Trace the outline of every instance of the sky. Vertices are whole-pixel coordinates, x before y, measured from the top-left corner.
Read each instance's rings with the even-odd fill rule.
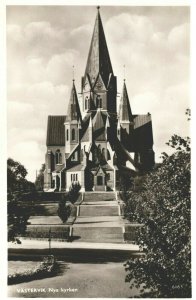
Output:
[[[22,163],[28,170],[27,180],[35,181],[36,172],[45,161],[47,116],[66,114],[73,78],[73,64],[75,69],[74,74],[77,93],[81,92],[81,78],[84,74],[92,34],[96,15],[96,6],[7,6],[7,104],[8,156]],[[189,8],[185,6],[155,6],[141,7],[131,6],[102,6],[100,11],[114,73],[117,77],[118,93],[122,92],[124,73],[123,65],[125,65],[125,78],[131,106],[133,114],[142,114],[151,113],[153,128],[155,157],[158,163],[162,152],[166,152],[170,154],[172,150],[165,144],[174,133],[183,136],[189,136],[189,123],[185,114],[185,110],[190,107],[189,90],[189,58],[190,33],[189,28]]]

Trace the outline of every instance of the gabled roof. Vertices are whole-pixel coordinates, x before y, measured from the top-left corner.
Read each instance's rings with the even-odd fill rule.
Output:
[[[97,174],[100,169],[105,173],[107,171],[113,171],[114,169],[114,167],[112,167],[107,163],[103,165],[99,165],[91,168],[91,171],[95,171],[95,174]]]
[[[106,116],[101,113],[101,110],[98,109],[96,114],[93,119],[93,127],[94,131],[99,129],[105,127]]]
[[[99,72],[95,82],[93,89],[95,90],[99,90],[97,91],[102,90],[102,91],[107,89],[106,88],[106,87],[103,80],[101,75],[100,74]]]
[[[144,125],[150,122],[151,122],[151,115],[149,114],[145,114],[147,115],[133,115],[134,125],[134,129],[135,129]]]
[[[84,89],[84,91],[90,91],[91,89],[91,83],[89,79],[89,76],[88,73],[85,79],[85,82],[83,83]]]
[[[65,146],[65,140],[64,123],[66,119],[66,116],[48,116],[47,135],[46,145],[49,146]]]
[[[122,95],[120,101],[119,112],[119,116],[120,122],[123,121],[132,121],[133,118],[131,109],[128,96],[126,85],[124,80]]]
[[[105,128],[101,128],[101,129],[94,132],[93,131],[93,136],[95,141],[107,141],[106,130]]]
[[[68,170],[67,168],[67,172],[80,171],[85,169],[85,166],[81,164],[78,164],[74,166],[69,168]]]
[[[96,176],[99,172],[100,175],[101,173],[104,174],[105,174],[105,171],[101,166],[100,164],[97,168],[96,173],[95,172]]]
[[[101,110],[97,110],[97,112],[95,116],[94,115],[93,124],[93,136],[95,140],[100,141],[106,141],[106,128],[105,124],[106,124],[107,115],[103,114]]]
[[[114,145],[114,150],[117,156],[120,161],[123,160],[121,161],[125,160],[129,160],[134,166],[134,162],[133,160],[131,156],[130,158],[129,152],[127,150],[117,138]]]
[[[67,159],[71,157],[74,152],[76,151],[79,146],[79,142],[71,151],[70,153],[65,153],[68,154],[66,158],[67,158]]]
[[[92,130],[92,123],[91,114],[88,120],[87,119],[88,125],[86,124],[87,125],[83,134],[82,139],[81,137],[81,142],[91,142]]]
[[[52,173],[59,173],[65,169],[65,166],[63,165],[57,165],[56,168]]]
[[[153,133],[152,126],[151,115],[149,114],[145,114],[147,115],[135,115],[133,116],[134,128],[134,142],[135,150],[142,151],[143,151],[146,149],[151,149],[153,145]]]
[[[107,85],[110,73],[113,73],[112,67],[108,50],[102,23],[99,11],[99,8],[97,14],[97,15],[94,27],[93,35],[92,38],[86,66],[85,74],[84,78],[88,74],[92,83],[96,78],[98,74],[99,73],[100,73],[105,83],[105,85]]]
[[[80,108],[79,104],[76,90],[74,82],[74,79],[73,82],[70,98],[67,111],[67,116],[66,120],[68,121],[75,120],[82,120],[81,115]]]

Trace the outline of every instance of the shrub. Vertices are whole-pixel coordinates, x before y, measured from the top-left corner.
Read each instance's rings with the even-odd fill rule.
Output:
[[[71,206],[70,204],[72,203],[66,203],[66,200],[62,200],[59,202],[59,206],[57,211],[58,215],[62,221],[64,223],[65,223],[70,215],[71,211]]]
[[[72,203],[73,203],[77,200],[79,193],[79,192],[81,188],[80,184],[78,183],[72,183],[69,189],[68,195],[66,196],[68,196],[68,200]]]

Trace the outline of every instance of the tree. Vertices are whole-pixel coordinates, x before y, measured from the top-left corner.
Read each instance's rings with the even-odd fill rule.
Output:
[[[19,241],[18,237],[23,234],[25,233],[26,229],[27,222],[30,216],[28,208],[19,204],[19,195],[13,194],[9,194],[8,201],[8,241],[16,242],[20,242]]]
[[[27,171],[24,166],[10,158],[8,158],[7,163],[7,178],[8,188],[8,192],[12,192],[18,190],[19,190],[21,184],[24,183],[26,175],[27,175]]]
[[[18,241],[17,237],[25,232],[26,227],[29,216],[29,209],[22,204],[22,197],[25,192],[34,190],[34,184],[26,180],[27,171],[25,167],[21,164],[17,162],[10,158],[7,161],[7,199],[8,211],[7,209],[8,215],[8,241]]]
[[[131,260],[126,263],[126,269],[128,273],[125,280],[131,282],[131,288],[136,287],[141,287],[141,297],[148,297],[187,298],[191,297],[191,232],[190,213],[191,209],[190,196],[190,138],[182,138],[174,134],[168,143],[172,147],[177,151],[170,156],[165,153],[163,155],[163,163],[154,171],[144,176],[142,190],[130,192],[127,202],[126,215],[131,221],[136,221],[145,225],[141,229],[137,239],[137,242],[145,254],[141,257]]]
[[[39,172],[36,179],[35,184],[36,190],[41,191],[43,191],[44,185],[44,175],[45,167],[45,163],[44,163],[39,171]]]
[[[18,162],[13,160],[12,158],[8,158],[7,163],[7,187],[8,193],[19,192],[25,192],[34,190],[35,188],[34,184],[26,179],[25,177],[26,177],[28,173],[26,169],[22,164]]]

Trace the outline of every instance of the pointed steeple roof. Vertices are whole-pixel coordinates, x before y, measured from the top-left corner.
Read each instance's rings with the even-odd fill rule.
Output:
[[[132,121],[133,119],[132,113],[128,96],[125,80],[124,81],[122,95],[121,97],[119,111],[119,116],[120,122],[125,121]]]
[[[88,142],[86,141],[91,142],[92,140],[92,135],[93,129],[92,118],[91,115],[89,119],[88,123],[89,122],[87,127],[85,131],[81,140],[81,142]]]
[[[70,98],[67,111],[67,116],[66,120],[70,121],[75,120],[80,121],[80,123],[82,119],[81,116],[80,108],[79,104],[76,90],[74,81],[73,79],[73,83]]]
[[[107,129],[108,127],[109,129],[110,125],[109,119],[107,114],[106,123],[105,125]]]
[[[93,125],[94,131],[96,130],[100,130],[101,128],[105,128],[105,124],[106,116],[102,114],[100,109],[98,109],[95,116],[93,120]]]
[[[110,73],[114,74],[113,73],[112,67],[108,50],[104,32],[100,14],[99,10],[99,6],[98,8],[97,15],[96,17],[93,34],[92,38],[89,52],[87,62],[85,73],[85,77],[89,75],[91,82],[95,80],[99,74],[101,75],[105,84],[106,85],[107,85]]]

